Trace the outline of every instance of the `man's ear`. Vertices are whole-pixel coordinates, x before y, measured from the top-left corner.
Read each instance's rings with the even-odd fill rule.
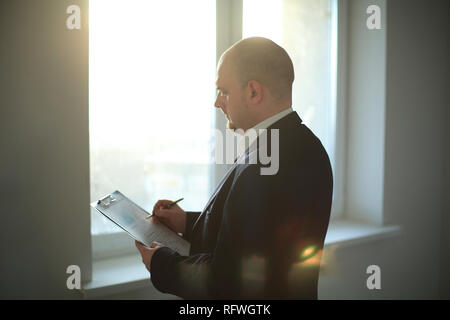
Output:
[[[254,104],[258,103],[262,100],[263,96],[263,88],[260,82],[254,80],[250,80],[247,86],[248,92],[247,96],[249,101],[250,101]]]

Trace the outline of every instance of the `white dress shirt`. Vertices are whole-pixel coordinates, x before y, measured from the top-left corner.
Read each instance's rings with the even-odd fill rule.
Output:
[[[238,160],[245,151],[246,147],[245,138],[249,141],[248,146],[252,146],[254,142],[260,134],[261,132],[260,130],[266,129],[279,120],[283,118],[294,111],[291,106],[290,108],[284,110],[268,118],[257,124],[253,127],[249,129],[242,135],[238,135],[238,141],[237,150]]]

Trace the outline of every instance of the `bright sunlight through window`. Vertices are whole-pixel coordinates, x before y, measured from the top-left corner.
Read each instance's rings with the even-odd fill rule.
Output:
[[[91,191],[93,201],[117,189],[150,212],[157,199],[171,199],[186,198],[181,205],[185,210],[201,210],[210,193],[211,157],[211,142],[214,125],[214,93],[216,50],[215,1],[207,0],[186,1],[182,0],[152,1],[140,0],[95,0],[89,2],[89,60],[89,91]],[[120,230],[98,213],[92,212],[92,234],[110,233]]]
[[[336,41],[335,34],[337,25],[333,20],[335,0],[243,0],[243,38],[254,36],[261,36],[271,39],[286,49],[294,63],[295,77],[293,92],[293,109],[298,112],[305,124],[319,137],[327,151],[334,165],[335,125],[335,114],[336,110],[335,97],[336,78],[335,49]]]

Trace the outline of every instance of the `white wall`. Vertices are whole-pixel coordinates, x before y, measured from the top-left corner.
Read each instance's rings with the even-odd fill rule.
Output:
[[[414,297],[434,298],[438,296],[440,279],[439,275],[440,265],[441,220],[443,212],[443,171],[444,124],[442,120],[448,107],[448,83],[447,60],[450,55],[446,43],[448,39],[448,0],[423,1],[397,0],[388,2],[387,82],[386,87],[386,131],[384,205],[384,219],[386,223],[401,224],[405,230],[404,249],[399,252],[399,266],[411,279],[401,286],[409,288],[409,296]]]
[[[385,127],[384,129],[385,109],[386,69],[386,1],[359,0],[349,2],[348,23],[348,55],[347,62],[348,66],[347,107],[347,153],[345,215],[350,218],[381,225],[383,205],[384,159]],[[370,4],[376,4],[381,8],[382,30],[369,30],[366,26],[367,15],[366,10]]]
[[[1,95],[0,120],[0,143],[1,147],[0,168],[1,221],[0,226],[0,299],[55,298],[77,298],[77,293],[66,289],[66,266],[73,264],[80,265],[83,278],[88,279],[91,272],[90,249],[88,133],[88,51],[87,0],[42,0],[38,1],[2,0],[0,4],[0,37],[1,41],[0,80]],[[65,27],[66,9],[71,4],[81,5],[83,21],[82,30],[70,31]]]
[[[354,78],[349,80],[349,128],[349,154],[347,190],[348,201],[347,205],[350,215],[363,214],[365,220],[377,223],[372,217],[378,213],[383,224],[398,224],[404,229],[403,236],[344,249],[336,252],[336,270],[330,273],[322,272],[320,282],[320,299],[346,298],[367,299],[377,298],[392,299],[439,298],[439,293],[448,292],[449,288],[448,278],[449,218],[444,213],[444,204],[449,202],[444,196],[444,146],[448,146],[449,139],[445,139],[444,119],[449,106],[449,79],[448,66],[449,48],[446,43],[450,37],[448,31],[448,0],[425,1],[417,0],[373,1],[350,0],[349,5],[349,21],[351,30],[349,38],[349,76]],[[387,18],[379,35],[373,35],[361,26],[365,10],[369,4],[379,4]],[[380,265],[382,272],[382,291],[370,291],[365,287],[366,267],[371,264]],[[381,100],[384,89],[379,87],[385,69],[385,101]],[[383,53],[383,32],[386,36],[385,53]]]

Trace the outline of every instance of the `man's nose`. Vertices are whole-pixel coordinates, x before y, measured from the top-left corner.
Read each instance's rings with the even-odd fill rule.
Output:
[[[214,104],[215,107],[218,108],[222,108],[222,103],[221,103],[219,95],[217,95],[216,100]]]

